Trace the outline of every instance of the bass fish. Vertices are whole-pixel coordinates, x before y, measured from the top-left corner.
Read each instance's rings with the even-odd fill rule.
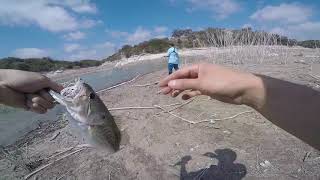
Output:
[[[79,79],[73,84],[71,84],[60,92],[60,94],[50,91],[50,93],[55,100],[62,105],[66,107],[67,110],[73,119],[82,127],[84,127],[91,142],[89,143],[96,145],[100,147],[106,147],[115,151],[119,150],[121,138],[120,130],[116,124],[113,117],[105,105],[99,97],[95,92],[90,86]]]

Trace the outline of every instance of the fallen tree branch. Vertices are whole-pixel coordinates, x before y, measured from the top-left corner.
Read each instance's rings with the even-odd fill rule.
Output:
[[[196,99],[194,98],[192,99],[190,99],[190,100],[183,103],[181,104],[180,102],[180,106],[175,107],[167,111],[170,112],[171,112],[186,105],[190,103],[194,100]],[[156,113],[156,115],[159,115],[161,113]],[[164,105],[163,107],[165,107]]]
[[[197,98],[193,98],[193,99],[188,100],[190,101],[185,102],[179,106],[176,107],[169,110],[168,111],[170,112],[182,107],[190,103],[196,99]]]
[[[171,112],[170,112],[162,107],[157,105],[153,105],[156,107],[173,116],[182,120],[191,124],[195,124],[196,122],[188,120],[175,114]]]
[[[58,154],[54,154],[50,156],[47,158],[45,159],[51,159],[55,157],[65,153],[74,149],[75,147],[76,149],[75,145],[74,147],[70,147],[62,151],[57,153]]]
[[[97,91],[96,93],[99,93],[113,89],[126,84],[129,83],[130,83],[136,80],[140,75],[138,75],[132,79],[128,81],[123,82],[119,84],[109,87],[108,88]]]
[[[26,175],[24,179],[26,180],[28,179],[37,173],[46,168],[63,159],[68,157],[81,151],[85,149],[86,148],[81,148],[83,149],[79,149],[64,156],[58,159],[53,161],[53,162],[47,164],[41,167],[27,175]]]
[[[247,113],[251,113],[255,111],[246,111],[239,113],[229,117],[218,119],[207,119],[193,123],[195,124],[204,123],[205,122],[218,121],[227,120],[235,118],[241,115]]]
[[[134,107],[124,107],[112,108],[108,108],[109,111],[123,110],[127,110],[140,109],[160,109],[154,106],[148,107],[136,107],[132,106]],[[181,105],[181,103],[173,103],[175,104],[163,105],[163,107],[168,107],[172,106]]]
[[[50,156],[47,158],[45,159],[51,159],[62,154],[63,154],[76,148],[88,148],[92,147],[91,145],[87,144],[79,144],[79,145],[67,148],[62,151],[57,153],[58,154],[54,154]]]
[[[124,110],[140,109],[159,109],[155,107],[120,107],[118,108],[108,108],[109,111]]]
[[[57,138],[60,133],[60,132],[57,133],[49,140],[52,141]]]
[[[255,111],[245,111],[240,113],[239,113],[229,117],[218,119],[214,119],[214,121],[219,121],[231,119],[235,118],[243,114],[249,113],[253,113]]]
[[[156,85],[160,82],[158,81],[156,82],[146,84],[138,85],[131,85],[134,87],[145,87],[149,86]]]
[[[317,76],[312,74],[307,74],[317,80],[320,80],[320,77]]]

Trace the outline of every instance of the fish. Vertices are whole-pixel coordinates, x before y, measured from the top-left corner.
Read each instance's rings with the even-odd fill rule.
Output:
[[[113,150],[114,152],[119,150],[121,138],[121,134],[119,129],[113,117],[106,106],[90,85],[84,82],[80,78],[74,83],[70,84],[61,91],[60,94],[53,91],[49,91],[52,97],[60,104],[64,106],[72,118],[74,120],[82,127],[86,130],[86,135],[89,136],[90,144],[96,145],[99,147],[104,147]]]

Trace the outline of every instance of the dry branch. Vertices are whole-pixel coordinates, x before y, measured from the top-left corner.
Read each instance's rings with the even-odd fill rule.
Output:
[[[49,140],[52,141],[57,138],[60,133],[60,132],[57,133]]]
[[[312,74],[307,74],[317,80],[320,80],[320,77],[317,76]]]
[[[154,106],[148,107],[138,107],[140,106],[136,107],[134,106],[132,107],[124,107],[112,108],[108,108],[109,111],[123,110],[127,110],[140,109],[160,109]],[[172,106],[181,105],[181,103],[173,103],[175,104],[163,105],[163,107],[168,107]]]
[[[180,106],[178,106],[167,111],[170,112],[171,112],[186,105],[190,103],[197,98],[192,98],[194,99],[190,99],[190,100],[183,103],[181,104],[180,102]],[[159,115],[161,113],[156,113],[156,115]]]
[[[219,119],[214,119],[214,121],[219,121],[231,119],[236,118],[236,117],[246,113],[252,113],[255,111],[246,111],[239,113],[233,116],[228,117]]]
[[[45,159],[51,159],[62,154],[63,154],[76,148],[88,148],[93,147],[89,144],[79,144],[79,145],[71,147],[65,149],[60,152],[59,152],[56,154],[54,154],[50,156],[47,158]]]
[[[83,149],[79,149],[64,156],[58,159],[53,161],[53,162],[47,164],[41,167],[27,175],[26,175],[24,179],[26,180],[33,176],[35,174],[48,167],[61,160],[68,157],[81,151],[85,149],[86,148],[81,148]]]
[[[182,107],[190,103],[196,99],[197,98],[193,98],[193,99],[188,100],[190,101],[185,102],[179,106],[176,107],[169,110],[168,111],[170,112]]]
[[[58,154],[53,154],[53,155],[47,158],[47,159],[51,159],[55,157],[65,153],[69,151],[70,151],[76,147],[70,147],[62,151],[57,153]]]
[[[251,113],[255,111],[245,111],[240,113],[239,113],[235,115],[229,117],[218,119],[207,119],[193,123],[195,124],[204,123],[204,122],[217,121],[227,120],[235,118],[241,115],[247,113]]]
[[[128,81],[123,82],[114,86],[112,86],[108,88],[97,91],[96,93],[99,93],[113,89],[126,84],[129,83],[130,83],[136,80],[140,75],[138,75],[132,79]]]
[[[154,85],[156,85],[160,82],[158,81],[156,82],[146,84],[138,85],[131,85],[134,87],[146,87]]]
[[[171,115],[180,119],[191,124],[195,124],[195,122],[193,121],[188,120],[175,114],[171,112],[170,112],[162,107],[157,105],[154,106],[156,107]]]
[[[108,108],[109,111],[124,110],[140,109],[159,109],[155,107],[120,107],[118,108]]]

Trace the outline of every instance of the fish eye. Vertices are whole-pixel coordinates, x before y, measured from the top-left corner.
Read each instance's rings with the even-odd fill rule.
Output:
[[[91,98],[89,99],[94,99],[95,98],[95,94],[94,93],[90,93],[89,97]]]

